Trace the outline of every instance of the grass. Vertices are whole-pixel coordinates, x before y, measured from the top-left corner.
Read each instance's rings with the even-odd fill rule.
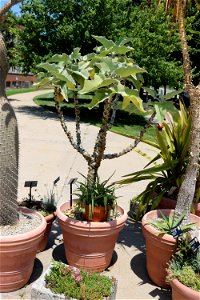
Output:
[[[30,88],[20,88],[8,89],[7,87],[6,91],[6,95],[9,96],[17,94],[26,93],[36,91],[39,89],[36,87],[32,87]]]
[[[127,137],[134,138],[138,137],[141,131],[146,123],[144,116],[144,114],[131,105],[125,111],[120,108],[117,112],[117,116],[115,124],[112,128],[111,131]],[[86,107],[90,101],[84,97],[80,100],[81,120],[88,123],[98,126],[101,124],[96,120],[99,120],[99,112],[98,108],[90,110]],[[34,100],[36,104],[43,107],[48,110],[55,111],[55,104],[53,98],[53,93],[47,93],[49,94],[40,95],[35,97]],[[67,115],[74,117],[73,103],[68,102],[67,104],[66,102],[62,104],[63,111]],[[144,136],[145,140],[155,141],[155,132],[153,127],[150,127],[146,132]]]

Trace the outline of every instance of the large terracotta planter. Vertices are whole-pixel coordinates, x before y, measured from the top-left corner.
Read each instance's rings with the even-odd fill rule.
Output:
[[[91,270],[95,271],[100,272],[106,269],[109,265],[112,258],[113,251],[118,237],[119,233],[123,228],[127,219],[127,213],[120,207],[118,208],[121,215],[120,217],[113,221],[105,222],[95,222],[79,221],[66,216],[63,212],[64,211],[69,208],[69,202],[62,204],[57,208],[56,215],[63,234],[64,242],[65,254],[68,264],[75,266],[79,268],[82,267],[86,270]]]
[[[56,213],[53,213],[49,215],[44,217],[46,221],[47,225],[42,239],[39,244],[38,248],[38,252],[41,252],[45,250],[47,246],[48,241],[51,230],[52,224],[56,218]]]
[[[172,289],[172,300],[199,300],[200,298],[200,292],[192,290],[192,289],[184,285],[179,281],[177,279],[173,279],[175,280],[170,281],[170,285]]]
[[[158,206],[157,205],[157,209],[175,209],[176,204],[176,200],[166,197],[162,197],[162,198]],[[200,203],[195,203],[193,204],[194,208],[194,214],[200,217]]]
[[[165,281],[167,273],[166,271],[167,265],[173,254],[175,253],[177,245],[176,240],[172,236],[168,234],[160,235],[158,230],[156,228],[149,224],[150,221],[159,217],[161,217],[160,210],[153,210],[144,215],[142,219],[142,228],[143,234],[145,238],[146,248],[146,265],[148,274],[152,281],[157,285],[161,287],[168,288],[169,286]],[[192,223],[196,223],[199,228],[200,226],[200,219],[197,215],[190,214],[190,219]],[[162,212],[166,215],[172,215],[175,210],[168,210],[163,209]]]
[[[43,216],[40,215],[40,214],[25,208],[19,209],[26,214],[33,214],[38,215],[41,219],[41,223],[38,227],[31,231],[26,233],[14,235],[4,236],[0,236],[0,292],[8,292],[16,290],[24,286],[28,281],[30,277],[33,270],[34,262],[38,248],[39,243],[43,236],[46,226],[46,222]]]

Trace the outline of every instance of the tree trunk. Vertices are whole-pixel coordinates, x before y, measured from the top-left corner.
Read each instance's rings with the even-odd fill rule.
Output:
[[[6,78],[8,71],[9,65],[8,67],[7,53],[6,48],[3,37],[0,31],[0,225],[11,225],[16,224],[18,220],[17,201],[18,175],[18,149],[19,145],[18,140],[18,132],[17,121],[13,110],[10,104],[6,98],[5,91],[5,84]],[[0,14],[1,18],[3,16]]]
[[[176,214],[181,215],[186,209],[187,213],[186,219],[189,219],[189,214],[191,206],[193,202],[195,191],[196,180],[199,170],[200,143],[200,84],[196,87],[192,84],[192,80],[190,63],[189,52],[187,42],[184,20],[183,7],[183,2],[179,1],[178,11],[179,13],[179,33],[181,44],[183,58],[184,78],[186,89],[190,98],[191,129],[190,147],[189,156],[189,162],[186,171],[185,177],[179,191],[176,208]]]

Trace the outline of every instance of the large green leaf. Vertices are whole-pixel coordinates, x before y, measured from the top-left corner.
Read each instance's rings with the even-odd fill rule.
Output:
[[[88,108],[91,109],[96,106],[101,102],[105,101],[108,97],[110,95],[106,94],[108,93],[96,92],[92,99],[91,103],[89,104]]]
[[[57,79],[64,81],[67,81],[68,79],[68,75],[69,75],[65,69],[65,71],[61,69],[60,68],[57,64],[42,63],[38,65],[40,66],[38,67],[40,67],[46,70],[47,71]]]
[[[70,60],[69,61],[69,56],[67,54],[63,53],[64,54],[57,54],[53,55],[49,60],[48,58],[48,62],[64,62],[68,63]]]
[[[106,49],[110,48],[115,45],[113,41],[111,40],[106,39],[105,37],[101,36],[92,35],[95,39],[101,43]]]
[[[80,53],[80,48],[74,48],[74,49],[70,56],[71,58],[72,59],[76,61],[76,60],[80,58],[81,54]]]
[[[165,100],[168,100],[173,98],[181,93],[182,93],[183,89],[179,89],[178,91],[174,91],[166,94],[166,95],[163,96]]]
[[[103,81],[102,77],[101,77],[98,75],[96,73],[93,80],[86,80],[84,81],[84,85],[82,89],[78,92],[81,94],[89,93],[93,91],[97,90],[98,86],[100,86]]]
[[[139,67],[138,68],[135,64],[135,66],[128,66],[119,68],[114,72],[119,76],[124,77],[133,76],[135,80],[136,79],[138,78],[135,77],[137,73],[143,73],[147,71],[143,69]]]
[[[44,78],[43,78],[39,81],[34,83],[33,86],[37,86],[38,87],[48,84],[50,82],[51,82],[52,77],[46,77]]]

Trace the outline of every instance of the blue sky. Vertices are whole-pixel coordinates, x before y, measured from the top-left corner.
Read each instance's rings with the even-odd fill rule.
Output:
[[[13,12],[18,15],[20,12],[20,7],[19,9],[20,5],[21,4],[16,4],[18,5],[14,5],[12,9]],[[8,0],[0,0],[0,7],[2,7],[7,1]]]

